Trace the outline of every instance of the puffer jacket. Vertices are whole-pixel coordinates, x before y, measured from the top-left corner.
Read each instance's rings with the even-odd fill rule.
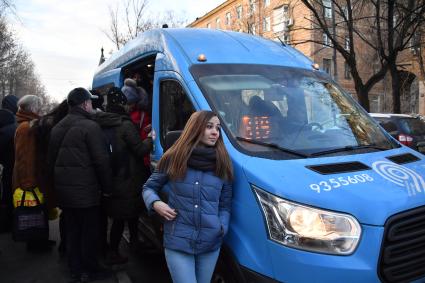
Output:
[[[95,119],[105,131],[112,130],[114,140],[113,143],[115,147],[110,155],[111,157],[113,172],[113,187],[112,196],[106,199],[104,205],[108,215],[115,219],[126,219],[138,217],[142,203],[139,197],[140,188],[148,177],[148,173],[143,165],[143,159],[146,154],[147,156],[152,148],[152,139],[148,138],[142,141],[139,136],[136,128],[128,115],[104,112],[100,112],[96,114]]]
[[[213,172],[207,172],[193,169],[188,167],[186,174],[183,180],[175,181],[170,181],[166,173],[154,172],[145,184],[143,188],[143,198],[149,211],[153,212],[153,203],[160,200],[158,193],[163,190],[169,193],[168,205],[172,208],[177,210],[177,217],[172,221],[166,221],[164,225],[164,248],[185,252],[191,254],[200,254],[218,249],[221,245],[224,236],[228,230],[230,216],[232,193],[232,184],[215,176]]]
[[[79,107],[75,107],[70,110],[69,114],[56,125],[52,130],[49,145],[48,157],[50,166],[54,165],[54,187],[57,193],[58,203],[59,207],[72,208],[85,208],[100,205],[101,191],[109,194],[112,190],[111,171],[109,159],[109,155],[104,135],[99,125],[91,119],[91,115]]]

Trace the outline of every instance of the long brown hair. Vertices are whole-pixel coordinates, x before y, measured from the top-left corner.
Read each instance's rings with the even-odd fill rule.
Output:
[[[175,143],[164,154],[158,164],[159,171],[167,173],[170,179],[173,180],[182,179],[185,175],[187,168],[187,162],[192,153],[193,149],[198,145],[206,128],[207,124],[212,117],[218,116],[213,111],[197,111],[191,115],[183,130],[181,135]],[[232,163],[224,144],[221,133],[214,147],[216,152],[216,176],[222,179],[230,181],[233,179],[233,172]]]

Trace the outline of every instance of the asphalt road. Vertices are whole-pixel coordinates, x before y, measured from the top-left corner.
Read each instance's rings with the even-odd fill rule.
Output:
[[[48,252],[36,253],[26,251],[26,247],[25,243],[14,242],[11,237],[11,233],[2,233],[0,236],[0,282],[5,283],[64,283],[69,282],[69,275],[65,258],[60,258],[57,249],[57,245]],[[117,282],[121,283],[142,282],[171,283],[164,256],[161,252],[147,252],[137,253],[129,250],[126,242],[122,241],[121,247],[124,254],[129,257],[129,262],[121,266],[113,266],[115,277],[107,280],[95,281],[101,283],[113,283]],[[58,221],[50,221],[50,239],[56,240],[56,244],[59,244],[58,225]]]

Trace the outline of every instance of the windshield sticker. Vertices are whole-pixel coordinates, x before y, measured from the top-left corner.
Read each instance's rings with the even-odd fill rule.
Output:
[[[334,189],[341,188],[339,187],[353,185],[367,182],[371,182],[375,180],[369,175],[367,174],[359,174],[357,175],[345,177],[331,178],[326,181],[322,181],[316,184],[310,184],[310,188],[318,193],[324,192],[328,192]]]
[[[414,171],[403,166],[398,165],[390,162],[384,161],[377,161],[372,164],[372,168],[380,175],[384,178],[398,185],[399,186],[407,188],[408,195],[411,196],[416,195],[417,191],[418,193],[425,192],[425,182],[423,178],[419,174]]]

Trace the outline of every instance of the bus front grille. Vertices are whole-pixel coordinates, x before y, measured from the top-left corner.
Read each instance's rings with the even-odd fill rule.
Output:
[[[397,214],[389,218],[386,222],[383,241],[380,256],[378,268],[379,276],[383,282],[410,282],[425,277],[425,206]]]

